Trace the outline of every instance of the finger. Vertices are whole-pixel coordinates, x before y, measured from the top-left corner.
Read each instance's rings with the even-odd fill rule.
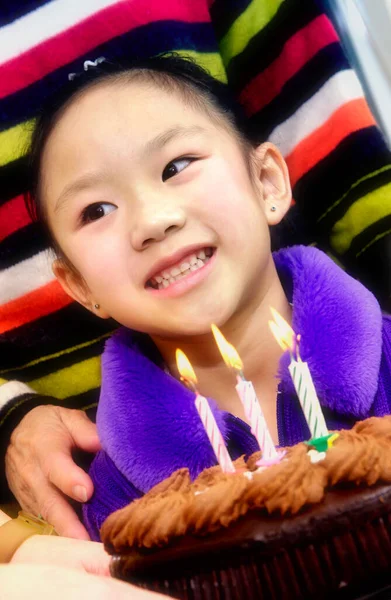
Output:
[[[60,416],[69,433],[72,437],[76,446],[88,452],[97,452],[101,447],[101,446],[97,432],[96,426],[87,416],[84,412],[76,410],[67,410],[65,411],[61,411]]]
[[[12,563],[43,563],[59,565],[79,569],[93,574],[109,576],[110,557],[104,550],[103,544],[99,543],[82,540],[77,540],[64,537],[31,536],[17,549],[12,558]]]
[[[43,469],[52,484],[66,495],[80,502],[86,502],[92,495],[94,489],[92,481],[88,474],[75,463],[72,458],[69,449],[66,448],[61,451],[54,452],[47,459]]]
[[[43,492],[43,498],[41,502],[38,498],[38,504],[40,513],[46,521],[53,525],[57,533],[62,536],[85,540],[89,540],[90,538],[87,531],[78,518],[75,512],[68,502],[56,490],[46,486],[46,488]]]
[[[92,574],[110,576],[110,571],[109,567],[111,558],[104,549],[103,544],[96,542],[78,542],[78,547],[73,549],[75,560],[76,558],[76,565],[88,572]]]

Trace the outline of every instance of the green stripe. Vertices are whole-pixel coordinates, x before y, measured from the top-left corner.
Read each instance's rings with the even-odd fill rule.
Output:
[[[204,53],[198,51],[188,50],[176,50],[175,53],[185,58],[188,57],[194,60],[198,65],[202,67],[214,77],[219,80],[223,82],[227,82],[227,76],[224,67],[221,55],[218,52]]]
[[[369,193],[355,202],[347,211],[343,217],[334,226],[331,233],[331,245],[340,255],[348,251],[354,238],[381,219],[391,215],[391,182]]]
[[[53,396],[59,399],[64,399],[70,396],[75,396],[100,386],[100,377],[101,373],[100,366],[100,357],[93,357],[91,358],[43,377],[27,382],[32,389],[42,395],[46,395]]]
[[[251,39],[267,25],[273,18],[279,9],[284,0],[253,0],[249,5],[235,21],[229,30],[220,42],[220,51],[226,66],[231,60],[245,49]]]

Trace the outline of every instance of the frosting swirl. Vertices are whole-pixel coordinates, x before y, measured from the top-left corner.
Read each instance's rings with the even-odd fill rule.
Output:
[[[237,471],[233,474],[224,474],[218,466],[207,469],[192,483],[187,469],[180,469],[152,489],[143,497],[109,516],[101,530],[102,538],[109,552],[118,554],[133,547],[153,548],[166,545],[172,540],[185,534],[204,535],[228,526],[250,510],[259,509],[269,513],[294,514],[307,506],[321,502],[328,488],[343,483],[372,485],[379,481],[391,483],[391,417],[377,418],[373,417],[355,425],[352,430],[340,432],[332,447],[327,451],[325,459],[319,462],[312,463],[308,454],[309,447],[305,442],[286,449],[286,455],[280,463],[264,468],[258,468],[256,463],[260,456],[259,451],[251,456],[246,463],[243,457],[234,462]]]

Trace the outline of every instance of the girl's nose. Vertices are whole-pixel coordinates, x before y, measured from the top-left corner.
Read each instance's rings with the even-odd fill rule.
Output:
[[[180,229],[185,225],[186,219],[184,212],[178,207],[166,207],[165,209],[159,210],[160,209],[152,210],[137,219],[137,224],[132,234],[132,245],[137,250],[143,250],[152,244],[163,240],[169,235]]]

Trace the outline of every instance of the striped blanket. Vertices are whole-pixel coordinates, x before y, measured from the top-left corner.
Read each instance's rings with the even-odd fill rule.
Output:
[[[47,402],[86,409],[95,407],[99,385],[99,355],[113,325],[95,318],[70,300],[55,281],[50,266],[51,260],[36,224],[31,223],[22,200],[27,183],[25,152],[35,117],[43,101],[66,82],[68,73],[82,70],[83,61],[103,56],[116,60],[131,55],[140,57],[172,50],[191,56],[218,78],[228,82],[243,105],[260,140],[270,139],[279,146],[290,168],[296,210],[300,212],[306,240],[338,255],[339,260],[382,296],[390,294],[384,275],[390,270],[385,250],[390,244],[391,218],[391,158],[367,105],[358,80],[350,68],[335,31],[317,0],[3,0],[0,9],[0,453],[5,450],[11,431],[31,407]]]

